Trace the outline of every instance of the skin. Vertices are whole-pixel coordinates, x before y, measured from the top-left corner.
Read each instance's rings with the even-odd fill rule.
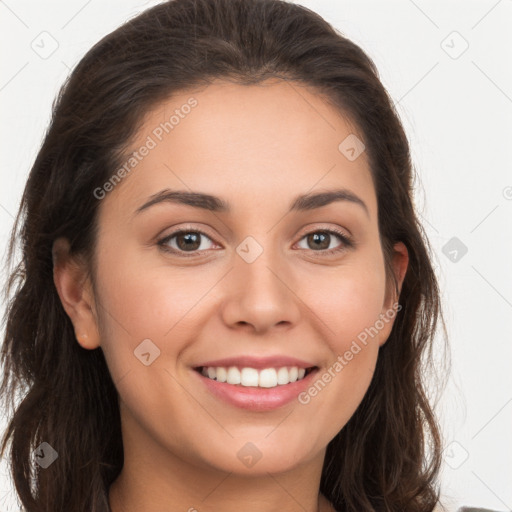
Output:
[[[277,80],[250,87],[217,81],[207,87],[178,94],[148,113],[129,150],[137,150],[159,124],[193,96],[199,104],[101,201],[94,287],[87,277],[85,263],[69,255],[67,241],[61,238],[54,243],[54,279],[61,301],[74,326],[79,344],[86,349],[101,347],[119,393],[125,460],[122,472],[109,490],[112,512],[159,511],[327,512],[332,508],[318,490],[326,446],[350,419],[369,387],[381,344],[390,336],[392,320],[306,405],[295,401],[273,411],[262,412],[242,410],[217,399],[198,380],[191,367],[203,361],[243,354],[255,355],[284,354],[311,361],[324,373],[366,327],[373,326],[397,299],[387,282],[377,223],[377,200],[365,152],[351,162],[337,148],[355,128],[311,89]],[[135,211],[154,194],[165,188],[202,192],[220,197],[231,204],[232,212],[212,212],[169,202],[153,206],[136,215]],[[338,201],[314,210],[286,213],[296,195],[346,188],[365,202],[368,211],[351,201]],[[156,242],[180,228],[205,231],[194,251],[168,254]],[[306,235],[338,228],[356,244],[328,257],[324,249],[344,246],[334,233],[319,249]],[[160,349],[160,355],[147,367],[133,354],[137,346],[148,337]],[[394,247],[393,267],[400,289],[408,264],[407,250],[401,242]],[[248,235],[254,238],[264,251],[250,264],[235,251]],[[249,469],[236,455],[249,441],[258,447],[262,458]],[[185,244],[176,236],[169,244],[178,252]]]

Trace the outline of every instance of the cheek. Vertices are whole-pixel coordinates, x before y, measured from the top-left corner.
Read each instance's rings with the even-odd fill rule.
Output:
[[[355,257],[344,265],[321,272],[317,271],[306,280],[300,293],[306,297],[305,301],[321,320],[325,327],[325,338],[330,344],[334,353],[343,353],[359,334],[375,324],[381,314],[385,295],[385,273],[383,259],[377,255],[369,253],[367,258],[363,253],[359,258]]]
[[[103,244],[103,250],[99,253],[97,269],[97,293],[99,308],[101,345],[108,363],[114,382],[128,372],[138,368],[141,364],[140,360],[135,359],[134,352],[143,342],[148,344],[147,340],[154,344],[153,356],[162,350],[161,342],[162,334],[172,327],[173,313],[173,288],[169,286],[166,295],[159,293],[162,284],[153,279],[144,266],[138,263],[131,250],[120,243],[114,243],[113,239],[109,238],[110,244]]]
[[[101,342],[112,374],[115,379],[140,366],[140,361],[133,356],[143,341],[154,354],[165,354],[166,363],[170,366],[176,366],[180,354],[189,339],[194,339],[195,331],[199,331],[205,316],[213,315],[208,294],[219,280],[219,276],[206,266],[191,268],[175,268],[171,270],[169,264],[159,262],[155,265],[145,260],[141,253],[119,245],[116,249],[106,248],[101,254],[98,261],[98,294],[100,306],[98,310],[101,320]]]
[[[311,413],[326,425],[330,436],[334,436],[348,421],[358,407],[366,393],[372,379],[379,351],[379,333],[374,329],[381,315],[385,292],[385,273],[383,260],[373,252],[366,259],[363,254],[359,259],[353,258],[352,263],[337,269],[328,275],[320,276],[308,288],[308,303],[326,327],[323,331],[325,342],[329,344],[332,358],[319,374],[317,379],[301,398],[301,403],[311,408]]]

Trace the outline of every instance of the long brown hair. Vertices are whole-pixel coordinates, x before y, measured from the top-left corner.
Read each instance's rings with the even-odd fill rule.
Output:
[[[121,155],[150,109],[173,94],[221,78],[241,84],[256,84],[273,77],[311,86],[359,128],[364,140],[378,200],[378,223],[388,273],[392,245],[401,240],[409,251],[409,266],[400,295],[401,308],[388,340],[381,349],[372,383],[357,411],[327,447],[320,489],[339,511],[432,511],[439,497],[437,480],[441,457],[440,434],[424,382],[433,361],[432,348],[437,325],[442,321],[438,286],[431,260],[431,250],[413,206],[413,172],[407,138],[392,102],[379,79],[375,65],[363,51],[310,9],[280,0],[170,0],[145,11],[99,41],[76,66],[55,101],[51,123],[29,175],[10,240],[8,258],[9,276],[5,292],[7,304],[2,359],[4,370],[0,393],[12,412],[2,443],[2,455],[11,440],[10,460],[15,488],[27,512],[108,512],[108,489],[124,465],[117,391],[109,373],[101,348],[89,351],[77,344],[73,326],[62,306],[53,281],[52,243],[61,235],[70,241],[72,253],[82,255],[92,265],[96,244],[98,201],[92,192],[103,185],[121,165]],[[34,449],[46,441],[58,454],[58,460],[45,469],[34,463]],[[12,264],[18,242],[21,246],[21,259]]]

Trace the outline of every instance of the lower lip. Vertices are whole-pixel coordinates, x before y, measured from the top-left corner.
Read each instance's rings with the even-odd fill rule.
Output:
[[[234,385],[217,381],[204,376],[200,372],[193,370],[212,394],[230,404],[240,408],[255,411],[268,411],[276,409],[285,405],[297,399],[298,395],[311,385],[311,382],[318,372],[318,368],[316,368],[302,379],[285,385],[279,385],[272,388],[248,387],[240,385]]]

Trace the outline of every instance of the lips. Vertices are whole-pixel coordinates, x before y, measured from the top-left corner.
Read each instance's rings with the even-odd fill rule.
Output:
[[[238,368],[250,367],[259,370],[267,368],[294,367],[302,368],[306,369],[316,367],[315,363],[283,355],[279,355],[275,356],[258,357],[250,356],[242,356],[205,361],[193,366],[195,369],[199,369],[203,367],[229,367],[234,366]]]
[[[287,356],[274,356],[262,357],[240,356],[236,357],[205,361],[193,368],[200,384],[216,398],[238,408],[247,409],[257,412],[269,411],[286,405],[297,399],[298,395],[308,387],[319,370],[318,366],[311,362]],[[244,378],[243,372],[249,370],[249,377],[254,377],[253,373],[261,375],[275,369],[287,370],[279,373],[293,374],[288,383],[282,381],[280,386],[268,380],[269,376],[265,377],[265,383],[243,382]],[[222,377],[220,382],[216,373],[221,368],[223,375],[227,370],[236,372],[241,369],[242,385],[226,382]],[[282,376],[278,376],[279,381]],[[211,377],[207,374],[211,373]]]
[[[308,373],[302,379],[288,384],[270,388],[254,387],[246,387],[217,381],[209,378],[196,371],[192,372],[199,385],[203,387],[214,398],[237,408],[261,413],[274,410],[296,401],[301,393],[311,385],[319,370],[317,366],[315,369]]]

